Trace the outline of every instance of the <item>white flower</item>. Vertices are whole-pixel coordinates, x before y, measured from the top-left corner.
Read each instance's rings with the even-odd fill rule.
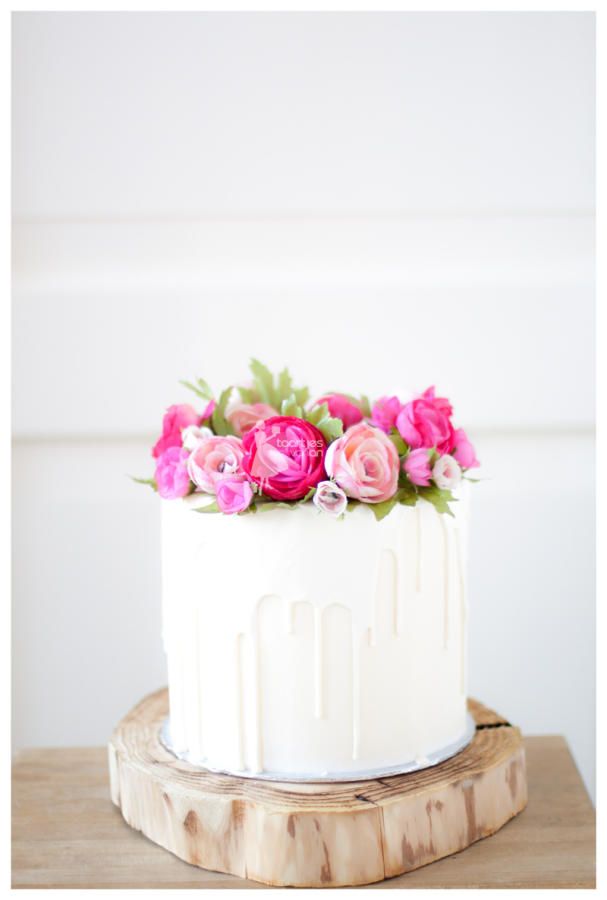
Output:
[[[457,488],[461,482],[462,476],[461,469],[458,463],[452,456],[445,454],[438,459],[435,463],[432,470],[432,476],[436,485],[441,489],[451,490]]]
[[[343,514],[347,506],[348,499],[346,494],[338,485],[331,481],[323,481],[318,484],[312,499],[317,508],[331,515],[336,516]]]
[[[196,448],[201,441],[213,435],[213,432],[206,426],[201,427],[194,425],[190,425],[182,430],[182,444],[184,449],[192,451]]]

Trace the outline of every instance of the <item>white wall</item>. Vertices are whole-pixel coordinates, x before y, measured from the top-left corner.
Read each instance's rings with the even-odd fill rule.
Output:
[[[21,13],[14,16],[14,472],[14,746],[103,742],[126,708],[165,679],[160,640],[157,500],[124,476],[151,473],[149,449],[165,405],[186,399],[177,379],[201,374],[218,387],[242,377],[253,353],[276,366],[286,363],[315,389],[419,390],[434,382],[454,400],[458,417],[475,436],[487,480],[475,488],[471,570],[471,691],[531,733],[565,732],[589,789],[594,786],[594,647],[593,232],[594,24],[591,14],[184,14]]]

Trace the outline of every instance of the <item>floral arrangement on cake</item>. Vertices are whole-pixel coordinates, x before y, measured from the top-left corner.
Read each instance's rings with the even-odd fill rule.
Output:
[[[287,368],[276,377],[260,361],[251,360],[252,383],[247,386],[229,386],[216,398],[204,379],[181,383],[196,394],[201,402],[199,409],[189,404],[171,405],[163,418],[162,433],[151,450],[156,462],[154,478],[134,480],[151,485],[163,499],[176,499],[200,494],[199,512],[237,515],[312,502],[321,512],[338,517],[359,504],[367,504],[380,520],[398,503],[413,506],[422,498],[433,504],[440,513],[452,514],[449,504],[456,499],[453,494],[469,470],[479,465],[474,448],[463,430],[452,425],[453,409],[448,399],[436,396],[434,386],[405,402],[395,396],[383,396],[372,403],[366,398],[331,391],[311,401],[307,387],[295,388]]]

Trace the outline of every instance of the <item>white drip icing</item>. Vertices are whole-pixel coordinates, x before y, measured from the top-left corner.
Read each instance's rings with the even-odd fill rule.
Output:
[[[360,636],[353,622],[352,627],[352,760],[358,760],[360,751]]]
[[[461,545],[461,540],[459,528],[455,527],[455,541],[457,568],[458,572],[460,619],[460,693],[465,694],[466,640],[466,621],[467,617],[466,602],[466,594],[464,570]]]
[[[322,718],[324,713],[323,694],[323,633],[322,629],[323,615],[323,611],[319,606],[314,606],[314,658],[315,680],[315,703],[314,714],[316,718]]]
[[[254,717],[253,763],[251,769],[258,772],[263,771],[262,695],[261,682],[261,659],[259,641],[258,611],[257,606],[256,608],[251,637],[252,651]]]
[[[439,516],[443,538],[443,647],[446,651],[448,647],[449,629],[449,561],[449,533],[444,513]]]
[[[421,572],[422,550],[421,519],[421,508],[419,504],[415,508],[416,547],[415,550],[416,555],[415,570],[415,591],[420,594],[421,591]]]
[[[236,636],[235,649],[236,677],[236,703],[238,758],[238,770],[245,770],[245,745],[244,722],[243,680],[242,661],[242,651],[245,638],[244,634],[240,633]]]
[[[288,600],[285,604],[285,630],[287,634],[292,634],[294,631],[294,603]]]

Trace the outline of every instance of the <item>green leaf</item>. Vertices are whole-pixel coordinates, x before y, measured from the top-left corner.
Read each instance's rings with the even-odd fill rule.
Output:
[[[303,412],[302,407],[298,404],[294,393],[291,393],[290,397],[282,400],[281,410],[280,411],[282,416],[293,416],[299,418],[303,418]]]
[[[254,379],[255,386],[262,402],[275,406],[275,400],[274,379],[269,369],[259,361],[253,358],[250,362],[250,369]]]
[[[374,504],[368,504],[375,516],[377,521],[380,521],[388,515],[397,503],[398,501],[396,496],[382,502]]]
[[[198,513],[220,513],[221,511],[218,506],[216,501],[212,501],[212,502],[208,504],[198,508],[191,510]]]
[[[426,487],[420,487],[418,490],[419,496],[431,503],[439,513],[443,514],[454,515],[448,504],[451,502],[457,502],[450,490],[441,489],[434,485]]]
[[[406,454],[409,450],[409,446],[405,442],[399,432],[394,428],[390,432],[388,436],[394,445],[399,455],[402,456]]]
[[[322,403],[311,410],[305,412],[305,418],[319,429],[328,442],[340,437],[343,433],[343,423],[341,419],[331,417],[326,403]]]
[[[278,395],[276,399],[281,403],[286,399],[290,398],[293,394],[293,390],[292,379],[287,368],[286,368],[280,372],[278,376],[278,388],[277,393]]]
[[[157,484],[154,478],[140,478],[133,476],[128,476],[135,482],[141,484],[147,485],[151,487],[156,493],[158,489]]]
[[[242,402],[248,404],[252,404],[257,402],[258,397],[256,392],[252,388],[246,387],[238,387],[237,389],[240,395]]]
[[[294,389],[295,398],[298,404],[303,407],[308,400],[310,395],[309,388],[305,387]]]
[[[195,393],[200,398],[208,402],[213,398],[213,393],[206,381],[200,378],[196,378],[196,384],[183,380],[182,379],[179,383]]]
[[[371,416],[371,407],[369,399],[366,395],[361,395],[360,399],[359,399],[358,403],[364,416],[368,418]]]
[[[279,508],[294,509],[296,504],[289,503],[281,501],[269,501],[257,502],[257,510],[262,511]]]
[[[225,417],[225,412],[233,387],[229,385],[221,394],[212,415],[211,420],[212,428],[215,434],[223,436],[228,435],[234,435],[235,431]]]

